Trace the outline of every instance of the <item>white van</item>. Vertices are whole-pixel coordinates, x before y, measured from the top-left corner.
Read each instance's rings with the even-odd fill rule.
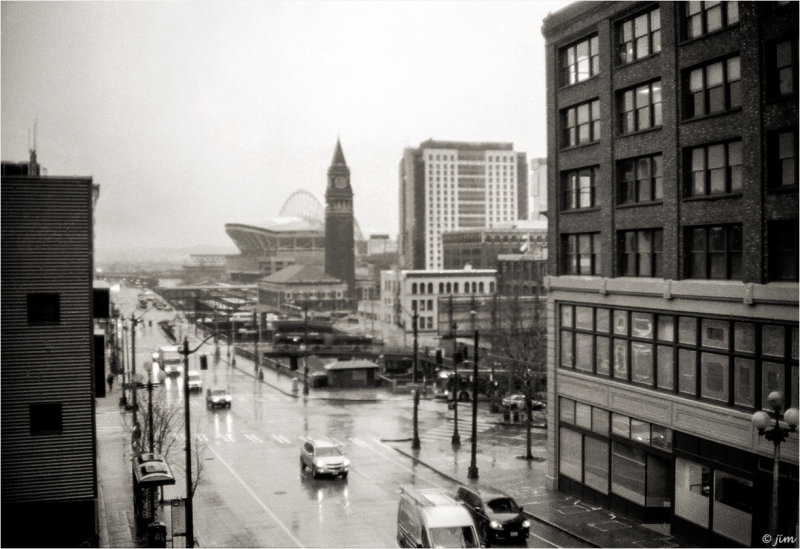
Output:
[[[400,488],[401,493],[398,507],[397,528],[397,543],[401,547],[480,547],[479,537],[470,513],[458,502],[439,488],[419,488],[410,486]]]

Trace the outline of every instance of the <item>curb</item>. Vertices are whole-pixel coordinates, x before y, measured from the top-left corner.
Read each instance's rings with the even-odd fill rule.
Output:
[[[535,515],[527,511],[523,511],[524,514],[551,527],[561,531],[592,547],[602,547],[602,546],[580,535],[574,533],[561,526],[554,523],[544,518]],[[404,450],[391,446],[397,452],[411,459],[416,463],[424,466],[443,477],[460,485],[464,485],[464,481],[455,478],[437,469],[433,466],[421,460],[417,457]],[[503,490],[499,490],[490,485],[485,485],[492,489],[503,493]],[[394,442],[389,439],[384,442]],[[385,440],[381,439],[382,443]]]

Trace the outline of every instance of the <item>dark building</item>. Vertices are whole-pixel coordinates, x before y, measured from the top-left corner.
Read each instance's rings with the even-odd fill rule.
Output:
[[[673,533],[701,545],[762,545],[770,514],[773,445],[752,427],[752,414],[769,407],[766,396],[777,389],[785,395],[787,408],[798,406],[798,51],[798,2],[579,2],[545,18],[548,104],[549,242],[548,312],[549,474],[556,488],[644,521],[668,523]],[[781,448],[779,532],[797,535],[798,443],[794,434]]]
[[[445,232],[441,234],[444,269],[462,269],[468,264],[477,269],[497,268],[497,257],[502,254],[518,254],[538,252],[539,259],[546,253],[547,239],[546,222],[536,222],[536,228],[528,221],[501,227],[457,230]]]
[[[325,271],[328,275],[347,283],[348,291],[347,299],[353,299],[355,292],[355,255],[353,233],[353,193],[350,182],[350,171],[346,163],[340,142],[337,138],[336,149],[330,166],[328,170],[328,179],[326,192],[325,227]]]
[[[95,396],[103,396],[104,373],[102,369],[103,337],[94,337],[93,308],[93,205],[99,190],[90,177],[40,176],[38,169],[20,169],[21,163],[2,167],[2,307],[0,391],[2,395],[2,546],[98,546]],[[95,370],[95,351],[99,351],[98,374]],[[105,315],[109,312],[106,292]]]
[[[544,296],[543,282],[547,272],[547,262],[545,258],[532,254],[503,254],[498,256],[496,261],[497,277],[497,295],[502,296],[512,296],[516,295],[529,296]]]
[[[466,229],[488,228],[528,218],[528,167],[525,153],[513,151],[513,143],[504,143],[439,141],[431,139],[421,143],[419,147],[405,149],[400,164],[399,176],[400,182],[398,256],[401,270],[442,270],[443,266],[441,234],[447,231]]]

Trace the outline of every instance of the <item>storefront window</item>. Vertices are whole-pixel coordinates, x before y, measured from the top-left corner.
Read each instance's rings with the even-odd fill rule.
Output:
[[[560,413],[559,418],[560,422],[571,424],[575,424],[575,403],[572,399],[560,398]]]
[[[575,425],[584,428],[588,430],[591,429],[591,406],[586,404],[576,403],[575,406]]]
[[[632,336],[642,338],[653,338],[653,315],[648,313],[633,312],[632,315],[631,325],[632,323]]]
[[[784,365],[770,362],[762,362],[762,369],[761,383],[762,387],[762,409],[767,410],[771,410],[768,403],[767,398],[770,392],[775,391],[779,391],[784,392],[785,383],[784,370]]]
[[[609,412],[605,410],[594,408],[592,415],[592,431],[607,437],[609,433]]]
[[[630,417],[615,413],[612,413],[612,433],[619,436],[626,438],[630,438]]]
[[[659,315],[658,320],[658,331],[657,336],[659,340],[666,341],[674,341],[674,320],[672,316],[664,315]]]
[[[679,392],[694,395],[696,394],[696,369],[695,352],[689,350],[679,349],[679,364],[678,368],[679,378]]]
[[[727,350],[729,347],[729,329],[728,322],[716,320],[702,319],[702,346]]]
[[[669,481],[671,474],[671,463],[667,460],[655,455],[647,454],[647,482],[646,505],[649,507],[669,507],[672,501],[671,486]]]
[[[765,325],[762,328],[762,351],[764,355],[776,357],[784,357],[784,330],[783,326]]]
[[[610,376],[609,344],[609,341],[607,337],[602,337],[598,336],[596,339],[597,347],[597,352],[596,373],[601,375]]]
[[[608,493],[608,458],[609,449],[608,442],[587,436],[584,439],[584,484],[604,494]]]
[[[582,437],[580,433],[564,428],[559,429],[559,442],[560,446],[559,459],[559,470],[561,474],[582,483]]]
[[[715,470],[714,475],[713,529],[713,530],[746,546],[750,546],[752,517],[752,502],[755,496],[752,482],[721,471]]]
[[[573,336],[572,332],[562,331],[561,334],[561,365],[567,367],[572,368],[573,363],[572,340]]]
[[[596,311],[596,330],[599,332],[607,333],[609,329],[609,310],[607,309],[598,308]]]
[[[674,371],[673,360],[673,348],[659,345],[657,350],[658,354],[657,359],[657,384],[659,388],[672,390],[674,386],[674,382],[673,375]]]
[[[631,344],[631,371],[632,381],[645,384],[652,385],[653,375],[652,344],[633,342]]]
[[[674,514],[688,521],[706,528],[709,528],[709,502],[711,475],[710,469],[694,462],[681,458],[675,458],[675,503]]]
[[[755,352],[755,328],[753,324],[736,322],[734,330],[734,347],[736,351],[746,352],[751,353]]]
[[[576,324],[576,328],[586,330],[593,330],[592,321],[592,309],[589,307],[582,307],[576,306],[575,309]]]
[[[696,319],[688,317],[679,317],[679,343],[696,345]]]
[[[701,353],[701,397],[708,398],[728,402],[728,357],[726,356],[708,353]]]
[[[641,450],[630,447],[624,443],[612,442],[612,468],[611,487],[613,493],[640,505],[645,506],[645,453]]]
[[[576,369],[584,371],[591,372],[594,364],[593,347],[593,336],[589,334],[576,333],[575,335],[576,343]]]
[[[643,444],[650,445],[650,424],[636,419],[630,419],[630,435],[632,440]]]
[[[614,378],[623,380],[627,380],[628,374],[627,345],[627,341],[623,340],[615,339],[613,344],[614,346]]]
[[[755,364],[753,360],[736,357],[734,363],[734,403],[737,405],[750,407],[754,406],[755,378]]]

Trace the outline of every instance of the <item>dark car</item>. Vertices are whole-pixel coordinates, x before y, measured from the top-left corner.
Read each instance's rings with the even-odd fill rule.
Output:
[[[482,492],[463,486],[458,488],[456,497],[467,509],[471,514],[483,543],[487,547],[493,542],[502,540],[506,541],[525,540],[530,536],[530,523],[526,516],[522,513],[523,509],[517,504],[513,498],[498,492]]]

